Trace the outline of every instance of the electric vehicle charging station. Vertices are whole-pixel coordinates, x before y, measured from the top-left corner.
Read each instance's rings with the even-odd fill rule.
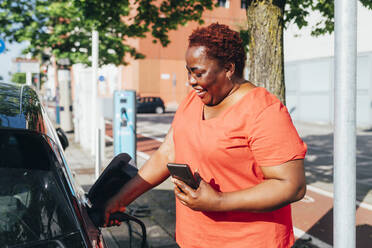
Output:
[[[136,92],[133,90],[121,90],[114,92],[114,116],[113,125],[114,147],[114,154],[115,156],[121,153],[126,153],[130,155],[136,163]]]

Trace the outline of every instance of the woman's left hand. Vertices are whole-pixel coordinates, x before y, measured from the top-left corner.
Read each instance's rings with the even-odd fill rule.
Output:
[[[305,195],[306,189],[306,184],[305,175],[303,167],[303,159],[298,160],[292,160],[276,166],[266,166],[260,167],[263,173],[265,178],[262,182],[252,187],[230,192],[221,192],[217,191],[209,184],[200,178],[200,184],[198,189],[194,190],[183,182],[174,178],[171,178],[175,185],[174,191],[176,196],[182,204],[194,210],[201,211],[236,211],[265,212],[272,211],[299,200]]]
[[[170,178],[175,185],[174,190],[176,196],[182,204],[194,210],[199,211],[219,211],[222,199],[222,193],[217,191],[211,187],[208,183],[201,179],[200,180],[199,187],[195,190],[182,181],[175,178]]]

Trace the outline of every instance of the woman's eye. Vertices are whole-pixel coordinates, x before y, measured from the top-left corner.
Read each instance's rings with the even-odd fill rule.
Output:
[[[196,74],[196,78],[197,76],[198,78],[202,76],[202,75],[203,74],[200,73]]]

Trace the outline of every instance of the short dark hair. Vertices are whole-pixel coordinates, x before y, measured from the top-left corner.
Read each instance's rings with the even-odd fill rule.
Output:
[[[228,63],[235,63],[235,73],[239,75],[239,76],[243,76],[243,72],[246,59],[246,54],[244,50],[243,42],[238,32],[232,30],[226,25],[221,24],[217,23],[213,23],[206,27],[200,27],[193,31],[189,38],[189,47],[198,46],[203,46],[207,48],[207,56],[214,59],[218,60],[222,67]]]

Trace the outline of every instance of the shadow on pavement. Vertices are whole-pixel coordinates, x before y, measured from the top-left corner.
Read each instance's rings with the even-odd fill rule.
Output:
[[[316,182],[333,183],[333,133],[328,135],[313,135],[305,137],[304,140],[308,146],[308,151],[305,163],[305,169],[307,173],[307,183],[311,184]],[[372,167],[371,169],[372,161],[372,135],[357,135],[357,157],[356,161],[357,197],[357,201],[363,201],[364,199],[372,189]]]
[[[333,209],[330,209],[307,233],[310,235],[317,237],[326,237],[321,240],[329,244],[333,244]],[[362,224],[364,225],[357,225],[356,228],[356,248],[364,248],[369,247],[372,243],[372,226],[367,224]],[[330,232],[330,235],[325,235],[325,232]]]
[[[333,184],[333,134],[326,135],[312,135],[302,138],[308,144],[308,151],[305,163],[305,165],[307,184],[310,184],[319,182]],[[372,135],[368,133],[366,134],[357,136],[357,141],[356,176],[356,197],[357,201],[363,202],[366,198],[370,201],[370,192],[372,189],[372,152]],[[320,219],[317,222],[307,233],[315,237],[322,237],[322,241],[333,245],[333,207]],[[372,226],[367,224],[366,224],[356,226],[356,248],[362,248],[367,247],[372,244]],[[304,246],[308,248],[313,246]]]

